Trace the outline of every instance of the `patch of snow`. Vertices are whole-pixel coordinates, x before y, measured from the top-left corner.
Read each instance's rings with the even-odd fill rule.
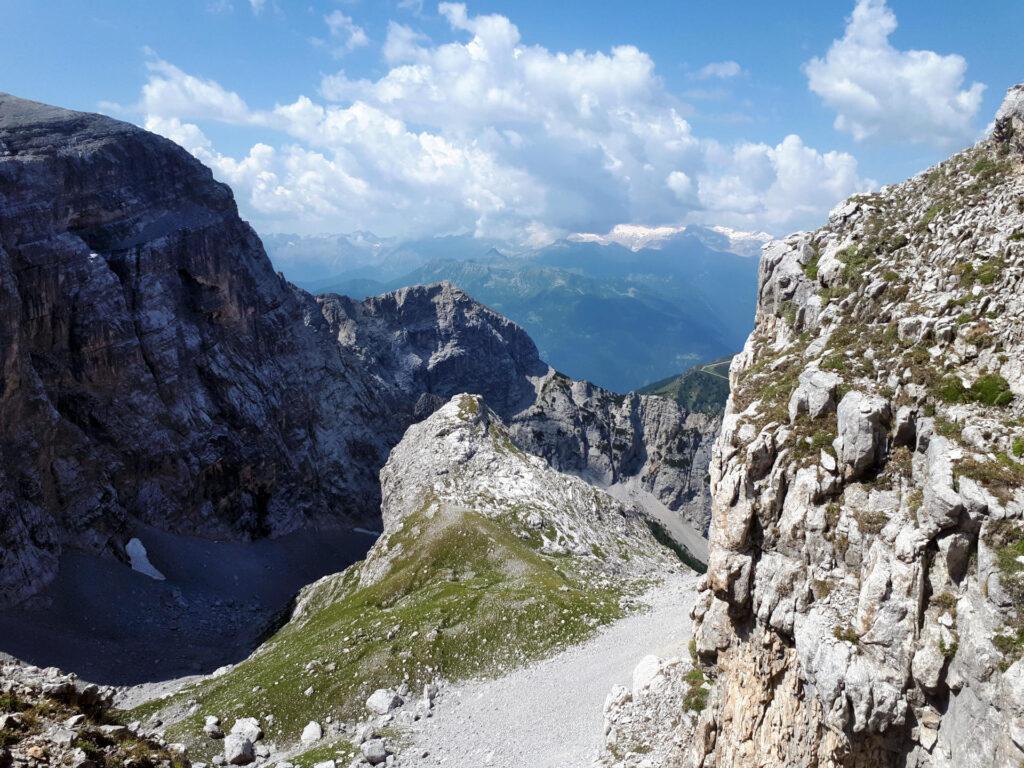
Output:
[[[159,570],[155,568],[149,560],[146,549],[140,539],[136,538],[132,538],[128,543],[126,547],[126,551],[130,559],[132,569],[155,580],[163,581],[167,579]]]

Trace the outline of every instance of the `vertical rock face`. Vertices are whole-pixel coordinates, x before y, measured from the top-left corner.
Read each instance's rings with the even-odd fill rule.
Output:
[[[669,508],[678,511],[698,534],[706,534],[710,513],[708,475],[713,441],[722,418],[702,413],[686,413],[673,401],[659,397],[632,394],[625,396],[616,395],[586,382],[573,381],[555,371],[538,382],[537,401],[508,421],[517,444],[546,459],[557,469],[580,474],[601,487],[632,482]]]
[[[554,375],[523,330],[446,284],[412,288],[359,302],[332,295],[313,298],[275,274],[256,235],[239,216],[230,191],[181,147],[133,126],[96,115],[71,112],[0,94],[0,605],[35,593],[57,571],[59,551],[69,545],[126,559],[123,548],[132,519],[190,534],[244,537],[274,535],[307,525],[377,519],[380,501],[378,473],[404,430],[461,391],[479,394],[512,428],[516,439],[557,466],[609,482],[635,474],[674,510],[698,502],[682,464],[703,478],[711,435],[704,424],[683,426],[688,415],[656,398],[622,398]],[[588,395],[563,398],[557,410],[542,406],[544,387],[555,381]]]
[[[1011,91],[990,138],[906,183],[852,199],[834,211],[827,226],[765,247],[756,329],[731,367],[732,393],[712,463],[713,514],[708,574],[695,611],[695,651],[716,683],[692,735],[692,766],[1019,766],[1024,758],[1024,246],[1024,114],[1020,86]]]

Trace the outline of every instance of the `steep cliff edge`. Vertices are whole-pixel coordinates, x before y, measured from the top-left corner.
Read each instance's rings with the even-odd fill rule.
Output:
[[[311,297],[275,274],[255,233],[238,215],[230,190],[181,147],[139,128],[98,115],[76,113],[0,94],[0,605],[25,599],[54,577],[63,548],[74,547],[127,560],[124,548],[135,520],[176,532],[230,538],[256,538],[316,525],[378,520],[380,497],[378,473],[406,428],[461,391],[479,394],[509,423],[515,441],[560,467],[610,484],[634,477],[661,502],[676,510],[698,503],[713,433],[673,405],[656,398],[622,398],[553,373],[522,329],[447,284],[412,288],[359,302],[336,296]]]
[[[706,585],[695,610],[695,650],[717,680],[694,737],[694,763],[705,766],[1019,766],[1024,748],[1024,396],[1024,88],[1011,89],[988,139],[908,182],[850,200],[832,213],[827,227],[765,247],[756,329],[731,368],[732,393],[712,464],[713,517]]]
[[[852,198],[834,210],[826,227],[765,246],[755,330],[730,368],[731,394],[712,462],[713,511],[707,573],[694,610],[693,661],[655,702],[609,702],[611,723],[642,748],[624,752],[611,739],[603,759],[607,765],[640,766],[653,745],[666,755],[661,765],[709,768],[807,766],[1019,767],[1024,751],[1024,86],[1010,90],[988,139],[903,184]],[[664,699],[683,701],[668,718]]]

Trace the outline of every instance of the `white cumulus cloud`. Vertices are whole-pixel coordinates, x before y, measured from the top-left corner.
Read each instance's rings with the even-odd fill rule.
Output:
[[[698,70],[695,76],[699,79],[727,79],[736,77],[742,74],[742,68],[737,62],[730,60],[714,62],[708,64]]]
[[[809,86],[836,114],[834,125],[837,130],[848,133],[857,141],[872,139],[928,143],[942,147],[971,139],[977,133],[975,121],[985,86],[976,82],[964,88],[967,63],[962,56],[955,54],[944,55],[928,50],[897,50],[888,39],[897,27],[896,17],[884,0],[859,0],[847,23],[843,38],[834,41],[824,58],[813,58],[804,66]]]
[[[340,53],[351,51],[369,44],[369,39],[364,29],[353,21],[353,19],[339,10],[335,10],[325,16],[324,20],[328,27],[331,38],[340,41],[342,47],[336,50]]]
[[[817,223],[839,199],[869,186],[850,154],[818,151],[792,135],[776,145],[742,143],[727,145],[696,135],[676,97],[666,89],[649,54],[627,44],[610,50],[561,52],[525,43],[511,20],[501,15],[472,15],[462,3],[442,3],[438,10],[449,26],[451,40],[436,43],[409,26],[391,22],[381,53],[390,67],[377,79],[353,79],[343,70],[322,78],[319,97],[299,96],[289,103],[254,110],[236,93],[154,58],[139,106],[147,126],[184,145],[234,188],[243,212],[265,231],[348,231],[367,228],[383,235],[416,236],[464,231],[534,243],[573,231],[607,231],[623,221],[650,226],[699,222],[784,231]],[[201,128],[205,120],[257,127],[267,134],[242,157],[231,157],[215,148]],[[346,41],[353,21],[341,13],[335,38]]]

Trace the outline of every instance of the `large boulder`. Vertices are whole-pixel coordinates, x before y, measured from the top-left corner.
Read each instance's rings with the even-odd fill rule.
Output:
[[[311,742],[320,740],[323,736],[323,731],[321,725],[314,721],[310,721],[302,731],[300,739],[304,742]]]
[[[837,374],[813,368],[808,368],[799,375],[799,383],[790,400],[788,409],[790,421],[795,421],[799,415],[806,413],[812,420],[836,411],[836,392],[842,380]]]
[[[224,758],[226,763],[230,765],[247,765],[255,761],[255,753],[253,743],[249,738],[236,734],[229,734],[224,741]]]
[[[376,713],[382,715],[386,714],[399,707],[404,703],[403,699],[393,690],[389,689],[377,689],[366,701],[367,708]]]
[[[259,721],[251,716],[237,719],[231,728],[230,733],[234,735],[240,736],[254,743],[263,737],[263,733]]]
[[[387,760],[388,752],[383,739],[372,739],[365,742],[360,746],[360,750],[365,760],[372,765],[382,764]]]
[[[888,434],[891,417],[891,410],[888,401],[880,396],[863,394],[857,391],[851,391],[844,396],[838,407],[838,435],[833,444],[837,456],[847,478],[854,479],[861,477],[869,470],[879,465],[885,457],[888,447]]]

